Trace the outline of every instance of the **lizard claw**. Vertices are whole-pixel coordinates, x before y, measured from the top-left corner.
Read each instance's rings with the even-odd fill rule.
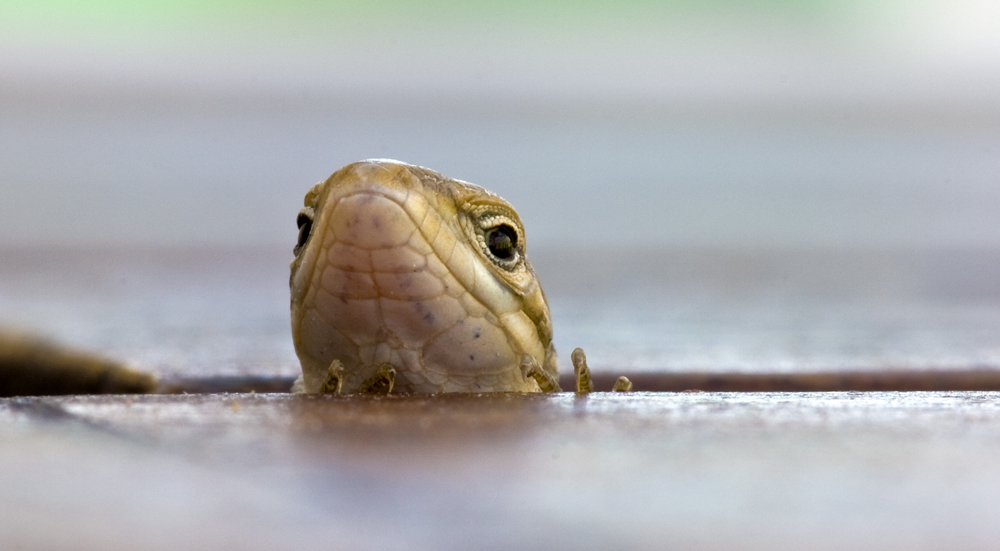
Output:
[[[594,384],[588,367],[586,361],[586,356],[581,348],[577,348],[572,352],[571,357],[574,368],[576,383],[576,392],[579,394],[587,394],[594,391]]]

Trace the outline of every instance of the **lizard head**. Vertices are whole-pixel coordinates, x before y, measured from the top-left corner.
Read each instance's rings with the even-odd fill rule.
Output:
[[[298,214],[299,235],[290,277],[292,330],[296,351],[302,365],[305,391],[318,393],[333,360],[343,363],[345,393],[354,391],[381,366],[388,364],[396,371],[396,389],[403,392],[490,391],[538,391],[538,384],[520,370],[523,358],[528,354],[552,377],[557,373],[551,321],[546,299],[528,259],[525,229],[515,209],[500,197],[476,185],[448,178],[428,169],[389,160],[365,160],[345,166],[306,193],[303,209]]]

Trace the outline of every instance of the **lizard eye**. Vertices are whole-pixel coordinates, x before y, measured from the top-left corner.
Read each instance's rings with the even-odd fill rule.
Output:
[[[305,207],[299,213],[296,222],[299,229],[298,241],[293,251],[296,256],[298,255],[308,239],[310,235],[313,223],[314,211],[312,207]]]
[[[509,225],[503,224],[490,229],[485,232],[486,241],[489,252],[497,258],[501,260],[509,260],[513,258],[516,253],[517,239],[517,232]]]
[[[488,214],[480,218],[479,223],[480,227],[478,237],[479,244],[485,256],[494,264],[503,270],[510,271],[516,270],[521,263],[524,247],[520,231],[517,226],[508,216],[501,214]]]
[[[530,270],[525,259],[526,242],[524,230],[514,210],[500,204],[479,204],[466,207],[470,215],[464,219],[468,224],[469,235],[478,244],[479,252],[484,260],[500,271],[499,275],[513,285],[518,286],[527,282],[530,277]]]

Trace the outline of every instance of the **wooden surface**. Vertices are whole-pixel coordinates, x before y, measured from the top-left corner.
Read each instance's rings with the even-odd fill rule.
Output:
[[[1000,391],[1000,369],[962,370],[925,370],[819,372],[815,373],[710,373],[687,372],[667,373],[632,372],[608,370],[603,373],[592,374],[596,390],[609,391],[619,376],[624,375],[633,383],[633,392],[683,392],[687,391],[742,392],[929,391]],[[156,392],[167,394],[237,392],[284,392],[291,388],[295,378],[290,376],[217,376],[213,377],[186,377],[168,378],[162,381]],[[571,390],[576,387],[573,373],[565,373],[559,378],[562,389]]]
[[[918,370],[860,371],[840,371],[801,373],[749,373],[727,372],[717,373],[695,372],[656,373],[644,372],[620,372],[633,382],[633,390],[652,392],[680,392],[692,390],[720,392],[823,392],[846,391],[950,391],[959,390],[1000,391],[1000,370],[994,369],[962,370],[943,370],[924,369]],[[593,375],[598,390],[610,390],[618,376],[612,371]],[[572,374],[563,374],[560,380],[563,389],[573,389],[575,384]]]
[[[0,535],[6,549],[649,549],[995,549],[1000,538],[1000,392],[739,394],[703,393],[591,394],[346,397],[239,394],[9,398],[0,400]]]
[[[287,263],[291,248],[276,250],[0,251],[0,324],[16,326],[124,363],[194,395],[88,396],[0,399],[0,550],[239,549],[454,550],[489,549],[991,550],[1000,540],[1000,392],[853,392],[913,374],[967,385],[969,376],[990,380],[1000,369],[999,255],[871,255],[823,251],[775,256],[662,252],[594,264],[588,255],[533,256],[552,302],[565,375],[571,349],[583,346],[600,390],[623,372],[642,390],[703,390],[619,395],[312,397],[260,393],[286,389],[299,370],[288,332]],[[724,393],[711,390],[822,390],[843,392]]]

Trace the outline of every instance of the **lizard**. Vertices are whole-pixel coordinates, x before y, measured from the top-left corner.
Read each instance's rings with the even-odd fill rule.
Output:
[[[528,259],[525,227],[513,206],[498,195],[470,182],[448,178],[430,169],[389,159],[369,159],[346,165],[309,190],[297,218],[299,233],[290,274],[292,335],[303,373],[292,390],[308,393],[403,392],[551,392],[560,390],[550,311],[539,280]],[[593,390],[582,350],[573,354],[578,390]]]

